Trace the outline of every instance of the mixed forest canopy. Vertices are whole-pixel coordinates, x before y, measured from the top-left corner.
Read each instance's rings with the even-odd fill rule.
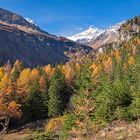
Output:
[[[97,53],[93,61],[89,56],[87,56],[76,62],[68,63],[64,65],[57,65],[54,67],[50,65],[43,67],[37,67],[33,69],[28,68],[24,68],[23,63],[17,60],[13,67],[9,62],[0,68],[0,110],[1,115],[6,114],[10,118],[15,118],[14,121],[18,121],[24,123],[40,119],[55,118],[62,116],[64,117],[64,131],[68,136],[73,129],[81,134],[88,134],[95,130],[96,125],[101,125],[112,121],[118,119],[124,119],[129,121],[138,119],[140,116],[140,87],[139,89],[140,81],[140,37],[135,37],[126,43],[122,43],[120,47],[115,49],[109,48],[103,53]],[[23,124],[17,123],[21,126]],[[71,125],[68,123],[72,123]],[[66,125],[70,125],[69,127]]]
[[[63,127],[57,131],[62,131],[59,134],[60,137],[66,138],[72,135],[81,136],[88,136],[113,120],[122,120],[131,121],[139,119],[140,115],[140,38],[138,34],[129,40],[130,41],[123,42],[116,48],[108,47],[103,53],[97,52],[94,57],[89,56],[83,56],[81,59],[71,62],[54,66],[48,65],[43,67],[29,68],[25,68],[23,63],[17,60],[13,66],[9,62],[0,67],[0,118],[2,117],[10,119],[10,122],[18,122],[18,126],[25,124],[25,123],[42,119],[51,119],[48,124],[47,131],[56,131],[54,128],[59,125]],[[130,25],[129,20],[126,25],[123,25],[123,29]]]

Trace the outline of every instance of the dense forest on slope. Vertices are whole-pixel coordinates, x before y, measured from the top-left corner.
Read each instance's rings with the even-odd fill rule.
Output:
[[[48,65],[43,67],[29,68],[25,68],[23,63],[17,60],[13,66],[8,61],[4,66],[0,67],[0,118],[6,121],[7,123],[6,127],[4,122],[0,124],[6,129],[10,118],[10,124],[14,124],[14,127],[19,127],[26,123],[42,119],[50,120],[47,124],[45,133],[41,134],[35,138],[26,138],[30,140],[35,139],[46,139],[46,137],[50,137],[50,139],[67,139],[72,137],[89,138],[109,123],[116,120],[134,121],[139,119],[140,115],[140,43],[140,37],[138,35],[133,37],[128,41],[124,41],[117,48],[109,47],[103,52],[97,52],[96,57],[84,56],[81,59],[70,62],[64,65],[62,64],[54,66]],[[122,26],[127,28],[127,24]]]
[[[99,53],[94,61],[87,57],[82,60],[64,65],[57,65],[53,68],[50,64],[44,67],[39,67],[32,69],[28,68],[24,68],[23,63],[17,60],[13,67],[8,63],[0,68],[0,98],[1,96],[0,105],[1,113],[5,114],[9,118],[18,118],[10,121],[18,121],[19,126],[23,123],[40,119],[54,118],[54,121],[62,122],[61,136],[68,137],[73,135],[80,136],[88,136],[101,127],[114,120],[120,119],[130,121],[138,119],[140,115],[140,91],[139,87],[140,83],[140,41],[139,37],[135,37],[126,43],[122,43],[122,47],[115,49],[108,49],[103,53]],[[53,130],[53,123],[53,119],[52,119],[48,125],[48,131]]]

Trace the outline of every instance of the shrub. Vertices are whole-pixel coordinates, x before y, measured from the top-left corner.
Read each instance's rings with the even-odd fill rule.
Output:
[[[29,136],[24,139],[25,140],[52,140],[59,139],[59,136],[55,133],[51,132],[45,133],[41,133],[35,132],[34,134]]]
[[[64,139],[69,137],[70,133],[70,132],[72,129],[76,124],[76,116],[74,114],[70,113],[69,114],[65,114],[64,117],[64,124],[63,129],[61,135],[62,139],[63,137]]]
[[[46,126],[45,131],[48,132],[54,132],[61,131],[64,124],[64,118],[62,117],[57,117],[59,118],[54,118],[50,120]]]

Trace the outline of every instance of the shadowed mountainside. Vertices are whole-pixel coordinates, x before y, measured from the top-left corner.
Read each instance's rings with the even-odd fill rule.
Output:
[[[73,42],[63,37],[58,37],[54,35],[52,35],[42,30],[36,25],[27,21],[25,18],[16,14],[0,8],[0,65],[3,65],[6,61],[10,60],[12,63],[16,61],[18,59],[24,62],[25,66],[33,67],[39,65],[53,64],[60,63],[64,63],[68,61],[69,61],[70,57],[76,54],[81,51],[83,55],[83,51],[85,53],[91,50],[91,48],[85,45],[82,45],[78,43]]]

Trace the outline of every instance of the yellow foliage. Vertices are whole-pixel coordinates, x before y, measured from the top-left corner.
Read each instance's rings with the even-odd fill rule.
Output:
[[[20,74],[19,78],[17,80],[17,90],[18,94],[25,94],[28,90],[28,85],[30,78],[29,80],[31,71],[30,69],[24,69]]]
[[[0,81],[1,79],[4,75],[4,73],[1,67],[0,70]]]
[[[47,124],[45,129],[47,133],[48,132],[55,131],[60,131],[62,128],[64,124],[64,117],[57,117],[59,118],[54,118],[50,120],[48,124]]]
[[[43,76],[42,76],[39,81],[40,90],[41,92],[45,92],[46,90],[46,82]]]
[[[1,80],[1,85],[3,85],[9,83],[10,79],[8,75],[9,74],[4,74],[4,75]]]
[[[6,90],[6,94],[13,94],[14,92],[14,86],[12,82],[10,84],[9,82],[7,89]]]
[[[17,106],[16,102],[15,101],[11,101],[8,106],[9,108],[13,108]]]
[[[114,54],[115,54],[115,57],[117,61],[117,63],[119,63],[121,59],[121,54],[119,50],[116,50]]]
[[[21,112],[21,108],[20,110],[21,105],[16,103],[15,101],[11,101],[8,105],[7,109],[6,110],[10,115],[11,116],[19,118],[20,117],[22,113]]]
[[[39,76],[39,71],[38,70],[34,68],[31,72],[30,77],[31,82],[32,81],[38,78]]]
[[[97,65],[93,63],[92,67],[91,65],[92,71],[92,75],[93,77],[98,76],[99,73],[101,69],[101,66],[99,65]]]
[[[20,74],[19,79],[18,77],[17,83],[28,83],[31,71],[30,69],[24,69]]]
[[[112,61],[111,57],[108,57],[106,61],[104,61],[103,65],[104,63],[104,68],[107,73],[111,72],[112,70]]]
[[[10,93],[11,88],[12,84],[11,80],[8,75],[9,74],[4,74],[4,75],[1,80],[0,83],[0,93],[2,94],[6,94]]]
[[[62,68],[62,66],[61,65],[57,65],[57,68],[61,70]]]
[[[128,60],[128,65],[133,65],[135,62],[135,60],[133,56],[131,56]]]
[[[64,75],[65,75],[65,79],[68,84],[70,84],[72,79],[72,70],[70,64],[67,63],[66,65],[62,67]]]
[[[50,78],[52,70],[52,68],[50,64],[46,66],[45,65],[44,69],[49,78]]]
[[[80,70],[80,64],[77,62],[75,65],[75,71],[77,74]]]

